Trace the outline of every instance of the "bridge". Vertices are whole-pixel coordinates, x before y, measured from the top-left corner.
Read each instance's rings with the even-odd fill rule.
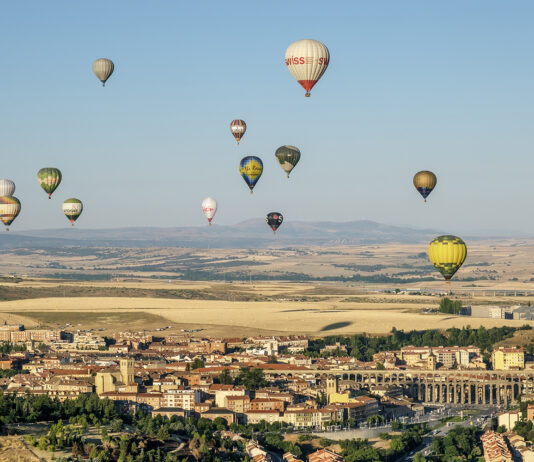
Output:
[[[352,385],[354,389],[372,391],[375,386],[395,385],[403,389],[406,394],[421,402],[428,403],[442,404],[505,405],[517,403],[519,396],[525,394],[534,392],[534,370],[508,371],[468,370],[422,370],[418,369],[392,370],[359,369],[343,370],[339,369],[323,370],[312,369],[306,370],[293,370],[276,371],[264,370],[267,375],[278,373],[278,375],[307,376],[313,375],[317,378],[327,376],[335,376],[344,381],[345,386]]]

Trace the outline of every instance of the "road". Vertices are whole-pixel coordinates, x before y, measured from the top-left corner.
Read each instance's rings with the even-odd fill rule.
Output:
[[[431,453],[430,447],[434,438],[437,437],[445,437],[450,430],[458,426],[464,427],[475,426],[480,427],[486,425],[491,417],[491,412],[489,411],[486,413],[482,413],[477,416],[472,416],[461,422],[453,423],[449,426],[445,425],[445,426],[435,430],[428,436],[425,436],[421,445],[405,456],[396,460],[399,462],[409,462],[413,460],[415,454],[419,452],[426,457]]]

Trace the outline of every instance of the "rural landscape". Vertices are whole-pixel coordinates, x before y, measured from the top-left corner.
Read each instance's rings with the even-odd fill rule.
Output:
[[[534,215],[532,209],[534,70],[534,3],[526,1],[398,0],[215,2],[30,0],[2,4],[0,95],[0,243],[0,462],[534,462]]]
[[[441,297],[449,294],[466,305],[520,305],[529,303],[534,295],[534,240],[515,238],[486,239],[475,237],[461,273],[449,284],[439,279],[425,252],[425,243],[382,243],[351,245],[320,245],[300,246],[275,243],[263,248],[220,248],[149,247],[137,236],[122,239],[120,248],[99,246],[94,233],[85,232],[92,246],[84,246],[82,237],[77,245],[41,247],[14,247],[8,240],[0,251],[5,276],[0,291],[0,313],[5,317],[25,319],[25,324],[58,326],[66,322],[84,327],[108,329],[127,322],[148,330],[171,325],[179,329],[202,328],[205,335],[271,335],[288,333],[318,335],[361,333],[386,334],[394,327],[405,330],[429,327],[441,329],[470,325],[499,326],[502,321],[494,319],[475,319],[463,316],[448,316],[437,313]],[[404,235],[395,228],[374,224],[372,228],[358,236],[359,241],[371,240],[379,226],[388,238],[401,240]],[[313,237],[326,239],[324,232]],[[27,239],[16,234],[9,238]],[[165,239],[172,239],[172,234],[168,233]]]
[[[531,393],[534,401],[534,315],[514,316],[517,307],[529,307],[534,299],[534,240],[515,238],[474,238],[462,274],[449,284],[438,278],[424,251],[424,237],[412,236],[408,243],[393,234],[381,243],[364,244],[374,233],[359,234],[360,243],[299,246],[295,242],[273,243],[269,247],[230,248],[223,238],[215,249],[148,245],[139,238],[123,238],[120,246],[105,246],[90,232],[80,239],[91,239],[89,246],[79,242],[61,246],[38,239],[24,247],[27,237],[18,233],[3,241],[0,254],[5,272],[0,283],[0,315],[3,358],[2,429],[8,436],[0,437],[0,460],[137,460],[141,461],[238,460],[292,461],[305,460],[446,460],[453,453],[460,457],[481,457],[495,442],[527,441]],[[503,369],[512,372],[520,384],[509,388],[499,375]],[[445,377],[456,385],[447,390],[433,386]],[[466,438],[469,442],[463,453],[450,449]],[[16,415],[17,406],[32,408],[31,415]],[[513,355],[513,364],[497,356]],[[513,423],[518,411],[525,418]],[[50,420],[51,411],[62,418]]]

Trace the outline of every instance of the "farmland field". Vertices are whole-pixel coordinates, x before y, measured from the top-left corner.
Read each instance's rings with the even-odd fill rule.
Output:
[[[175,332],[181,329],[202,329],[203,335],[242,336],[252,334],[302,333],[316,336],[365,332],[379,334],[388,332],[394,327],[403,330],[471,326],[523,325],[524,321],[473,318],[428,313],[429,309],[437,309],[442,294],[457,297],[466,305],[510,305],[534,302],[534,246],[510,240],[497,245],[482,243],[471,246],[468,260],[451,285],[447,285],[428,263],[420,246],[393,244],[368,247],[352,246],[329,248],[252,251],[220,249],[214,250],[169,249],[167,257],[160,249],[117,249],[79,255],[74,251],[53,256],[46,252],[11,250],[1,254],[2,261],[18,269],[0,283],[0,322],[23,322],[28,326],[45,326],[75,329],[103,329],[103,333],[122,328],[153,331],[170,325]],[[165,273],[165,279],[146,272],[146,264],[142,269],[118,276],[116,272],[106,280],[86,280],[84,274],[100,274],[137,262],[156,259],[161,264],[181,267]],[[184,280],[180,277],[193,267],[216,276],[219,280]],[[275,268],[290,275],[305,275],[304,280],[268,280]],[[236,267],[221,264],[242,259],[244,274],[250,272],[250,278],[232,279]],[[79,279],[58,277],[58,266],[66,268],[70,266],[80,273]],[[348,277],[352,274],[373,278],[364,281]],[[269,264],[247,266],[246,261],[261,261]]]

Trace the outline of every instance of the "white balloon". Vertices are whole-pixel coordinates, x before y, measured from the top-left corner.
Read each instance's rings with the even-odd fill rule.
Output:
[[[217,204],[216,200],[210,197],[208,197],[203,200],[202,205],[202,210],[208,221],[211,226],[211,222],[217,210]]]
[[[94,61],[92,68],[94,73],[97,77],[102,83],[104,87],[106,82],[112,74],[114,70],[114,63],[110,60],[105,58],[101,58]]]
[[[328,48],[322,43],[318,41],[310,39],[304,39],[293,43],[286,49],[285,59],[286,65],[293,76],[301,85],[306,91],[306,96],[310,96],[310,91],[327,69],[329,63],[330,57]]]
[[[15,190],[15,184],[12,180],[6,179],[0,179],[0,196],[11,196],[14,194]]]

